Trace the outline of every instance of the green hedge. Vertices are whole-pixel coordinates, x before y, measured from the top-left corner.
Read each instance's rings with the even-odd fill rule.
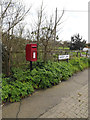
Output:
[[[32,94],[35,90],[36,89],[43,89],[51,87],[55,85],[60,84],[58,83],[64,80],[68,80],[68,78],[74,74],[76,72],[81,71],[89,66],[90,66],[90,59],[86,58],[75,58],[71,60],[70,59],[68,63],[64,61],[65,62],[51,62],[49,61],[45,64],[39,61],[37,66],[37,62],[35,66],[36,66],[30,73],[30,70],[29,69],[25,70],[18,68],[13,68],[12,71],[12,75],[9,77],[8,78],[3,75],[2,78],[2,101],[5,102],[9,101],[10,102],[20,101],[23,98]]]

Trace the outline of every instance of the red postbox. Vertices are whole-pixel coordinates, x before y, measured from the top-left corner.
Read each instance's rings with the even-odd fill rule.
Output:
[[[29,61],[37,61],[37,44],[32,44],[34,43],[30,44],[27,44],[26,47],[26,60]]]

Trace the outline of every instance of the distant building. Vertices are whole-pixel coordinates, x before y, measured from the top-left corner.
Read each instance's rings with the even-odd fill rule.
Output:
[[[87,48],[83,48],[83,51],[87,51],[89,49]]]
[[[83,48],[83,51],[90,51],[90,48]]]

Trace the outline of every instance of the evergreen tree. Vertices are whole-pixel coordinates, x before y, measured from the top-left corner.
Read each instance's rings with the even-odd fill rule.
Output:
[[[78,34],[75,35],[71,37],[70,48],[72,50],[82,50],[86,45],[86,40],[82,40],[82,37]]]

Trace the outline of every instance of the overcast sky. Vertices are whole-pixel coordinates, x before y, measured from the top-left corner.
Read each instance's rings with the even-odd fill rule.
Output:
[[[57,6],[58,14],[59,16],[64,8],[65,12],[65,13],[63,17],[63,21],[64,21],[62,25],[61,26],[62,29],[61,30],[59,35],[59,39],[62,40],[70,40],[71,36],[72,36],[77,33],[81,33],[80,34],[83,38],[84,39],[88,41],[88,4],[89,0],[43,0],[43,3],[45,7],[45,10],[48,16],[53,14],[55,14],[55,10]],[[42,0],[23,0],[24,3],[27,7],[28,8],[31,4],[32,6],[30,13],[32,15],[27,16],[27,20],[28,24],[33,23],[33,21],[36,17],[36,11],[39,9],[42,2]],[[70,11],[67,11],[68,10]]]

